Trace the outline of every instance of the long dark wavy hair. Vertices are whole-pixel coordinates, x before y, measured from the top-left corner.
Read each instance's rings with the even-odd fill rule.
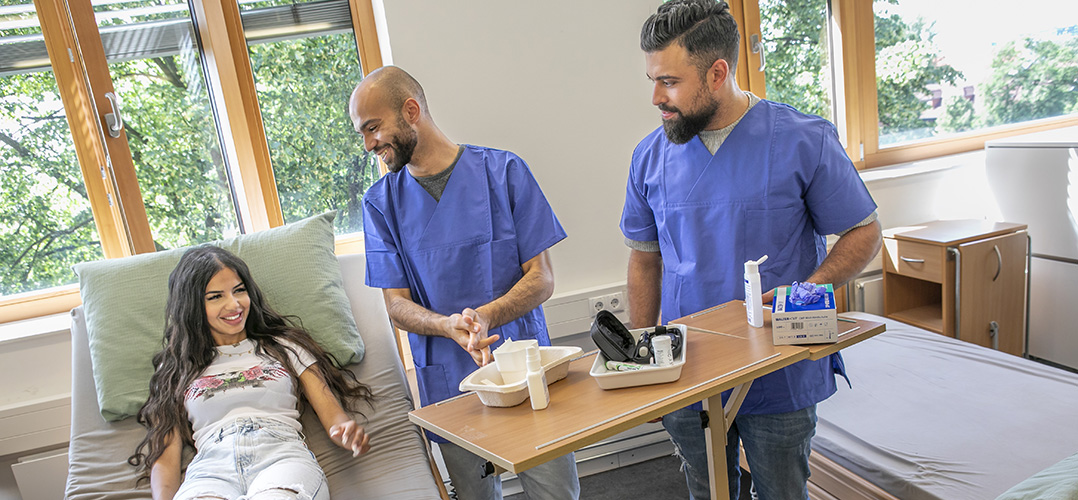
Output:
[[[235,271],[246,287],[250,302],[245,328],[247,336],[255,342],[257,355],[271,357],[285,367],[295,380],[294,389],[301,406],[305,404],[299,377],[288,360],[288,348],[281,341],[288,341],[309,352],[317,362],[309,368],[315,369],[347,411],[361,415],[360,406],[369,405],[372,397],[370,388],[360,383],[350,371],[341,369],[336,359],[322,349],[298,323],[277,313],[267,306],[263,294],[254,281],[246,264],[236,255],[214,245],[200,245],[185,252],[169,277],[163,347],[152,359],[155,370],[150,380],[149,398],[137,414],[137,421],[149,430],[127,462],[143,471],[142,479],[148,478],[150,469],[165,450],[171,431],[179,432],[183,444],[193,446],[192,430],[184,403],[184,394],[190,385],[217,356],[216,346],[210,331],[204,299],[208,284],[215,274],[225,268]]]

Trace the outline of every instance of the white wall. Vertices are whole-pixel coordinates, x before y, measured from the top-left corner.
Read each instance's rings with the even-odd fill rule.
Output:
[[[1000,220],[1000,213],[991,189],[987,182],[983,151],[864,171],[861,175],[877,204],[881,223],[885,229],[944,219],[981,219]]]
[[[511,150],[526,160],[570,237],[552,248],[557,294],[625,280],[628,252],[618,227],[631,153],[637,142],[661,123],[658,113],[650,103],[650,85],[645,76],[643,53],[639,50],[639,27],[659,4],[659,0],[559,0],[536,2],[485,0],[434,2],[419,0],[384,0],[384,9],[392,57],[386,61],[410,72],[424,86],[434,120],[453,141]]]

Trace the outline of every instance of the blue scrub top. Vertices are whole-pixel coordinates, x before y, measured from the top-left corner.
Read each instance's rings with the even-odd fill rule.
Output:
[[[804,280],[813,273],[826,257],[826,236],[849,229],[869,216],[877,207],[838,140],[834,126],[819,117],[803,114],[784,104],[761,100],[739,122],[714,156],[697,136],[683,146],[669,142],[660,126],[639,143],[633,155],[621,225],[624,236],[634,241],[658,241],[663,263],[661,309],[664,323],[727,301],[744,299],[744,262],[770,256],[760,269],[763,290]],[[755,381],[739,412],[747,414],[764,414],[794,411],[822,401],[835,391],[834,373],[843,373],[841,357],[837,354],[829,359],[800,362]]]
[[[483,305],[505,294],[523,275],[522,265],[567,236],[525,162],[512,152],[466,145],[438,202],[405,169],[381,177],[364,196],[364,228],[368,286],[380,288],[408,288],[415,303],[445,316]],[[478,368],[472,357],[452,339],[409,333],[409,341],[417,372],[422,406],[459,395],[459,381]],[[541,305],[515,321],[489,331],[502,337],[493,349],[506,339],[538,339],[541,345],[550,345]]]

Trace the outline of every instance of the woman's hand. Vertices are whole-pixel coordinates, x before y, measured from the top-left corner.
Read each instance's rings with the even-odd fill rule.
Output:
[[[369,436],[359,424],[344,411],[339,401],[326,384],[319,373],[314,363],[300,374],[300,381],[304,389],[304,393],[331,440],[336,444],[347,450],[353,451],[353,458],[370,450]]]
[[[334,425],[329,430],[329,436],[337,445],[347,450],[351,450],[354,458],[370,450],[369,439],[369,435],[353,420],[347,420],[347,421]]]

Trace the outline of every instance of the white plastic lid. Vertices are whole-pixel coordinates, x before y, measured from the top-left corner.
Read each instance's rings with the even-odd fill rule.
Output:
[[[746,274],[758,273],[758,266],[767,260],[768,256],[764,255],[759,259],[754,261],[752,260],[745,262],[744,267]]]

